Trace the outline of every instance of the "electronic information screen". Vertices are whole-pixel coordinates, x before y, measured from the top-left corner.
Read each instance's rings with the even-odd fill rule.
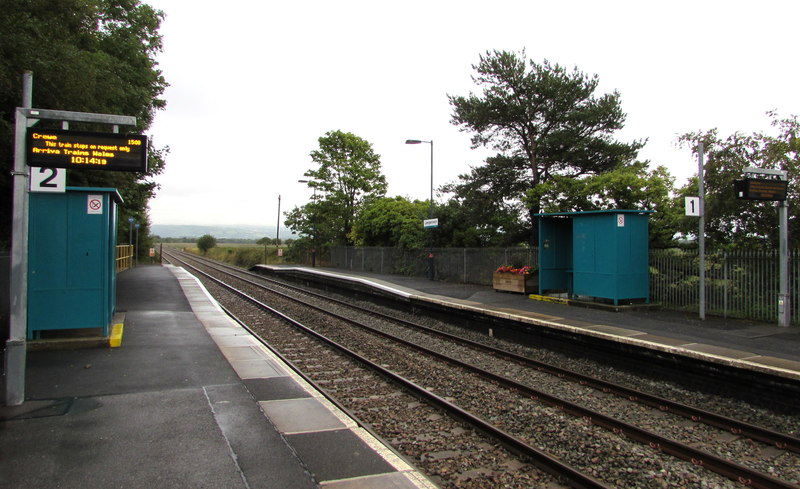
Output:
[[[93,169],[117,171],[147,172],[147,136],[110,133],[99,133],[63,130],[38,130],[30,128],[27,133],[27,164],[33,167],[79,169]]]
[[[788,182],[784,180],[764,179],[756,178],[747,178],[734,181],[734,184],[737,198],[751,200],[776,201],[782,201],[786,200]]]

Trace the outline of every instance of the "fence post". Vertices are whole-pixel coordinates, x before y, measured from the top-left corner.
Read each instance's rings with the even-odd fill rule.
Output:
[[[727,318],[728,309],[729,285],[729,272],[728,253],[724,251],[723,256],[723,279],[724,287],[723,294],[724,292],[723,303],[723,317]]]
[[[465,247],[463,250],[463,283],[467,284],[467,250]]]

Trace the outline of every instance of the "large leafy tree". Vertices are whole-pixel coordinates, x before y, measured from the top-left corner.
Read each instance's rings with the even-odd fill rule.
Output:
[[[618,92],[595,96],[599,79],[576,70],[571,71],[545,60],[542,64],[527,60],[524,50],[520,54],[503,51],[486,52],[473,67],[476,72],[472,80],[484,90],[478,95],[448,96],[453,109],[452,123],[473,134],[473,147],[486,146],[498,151],[504,157],[488,160],[486,174],[491,173],[495,164],[511,181],[485,183],[481,189],[495,197],[498,209],[506,207],[508,202],[519,201],[525,193],[521,190],[546,182],[555,175],[575,177],[609,171],[622,162],[633,161],[643,142],[623,143],[613,139],[613,133],[623,127],[625,119]],[[539,202],[530,201],[528,205],[529,227],[533,222],[532,216],[541,210]],[[534,225],[530,233],[531,243],[535,244],[536,229]]]
[[[141,132],[150,126],[156,110],[163,108],[166,102],[160,97],[167,85],[155,61],[155,57],[162,47],[159,29],[163,13],[135,0],[2,0],[0,20],[0,194],[0,247],[7,245],[10,236],[11,208],[11,184],[9,172],[13,164],[14,109],[21,105],[21,79],[24,71],[33,71],[33,107],[41,108],[137,116],[138,127],[121,129]],[[67,185],[116,187],[125,201],[120,212],[121,223],[133,216],[140,224],[143,235],[149,235],[147,203],[158,188],[152,178],[163,171],[166,150],[150,146],[148,173],[127,173],[84,170],[68,172]],[[71,129],[110,131],[109,127],[72,123]],[[127,230],[120,229],[120,239],[127,242]],[[54,122],[40,121],[40,127],[50,127]]]
[[[327,132],[324,136],[319,138],[319,149],[310,152],[311,160],[319,166],[305,172],[304,176],[309,178],[308,186],[315,190],[315,197],[311,203],[288,212],[286,223],[289,228],[306,236],[315,235],[317,243],[332,244],[352,244],[352,231],[355,220],[363,208],[375,200],[385,195],[387,186],[385,176],[381,173],[380,156],[374,152],[370,143],[351,133],[337,130]]]
[[[672,197],[674,179],[663,165],[649,171],[648,162],[638,162],[622,165],[606,173],[578,178],[555,176],[547,182],[538,185],[528,191],[526,199],[540,203],[542,212],[567,212],[622,209],[655,211],[650,220],[650,243],[652,247],[667,247],[673,244],[672,238],[676,233],[681,211]]]
[[[486,159],[486,164],[471,168],[470,174],[461,174],[457,182],[444,185],[441,189],[452,196],[446,207],[450,213],[459,216],[454,221],[452,217],[446,222],[458,227],[453,229],[451,246],[513,246],[528,242],[531,238],[529,214],[521,198],[530,186],[525,169],[525,162],[522,157],[498,155]]]
[[[392,198],[380,198],[367,205],[359,215],[352,232],[352,241],[356,244],[362,246],[379,246],[409,249],[423,248],[426,244],[426,231],[423,227],[423,220],[427,218],[429,203],[417,200],[412,201],[400,196]]]
[[[743,178],[746,167],[784,170],[788,172],[788,202],[797,202],[800,190],[800,123],[796,116],[780,118],[776,112],[768,112],[775,133],[758,132],[751,134],[735,133],[722,138],[716,129],[685,134],[678,139],[680,144],[691,149],[696,157],[699,143],[703,142],[705,155],[704,173],[706,226],[707,244],[712,247],[730,247],[777,246],[779,229],[775,202],[737,200],[732,181]],[[796,206],[789,205],[789,238],[793,243],[800,238],[800,212]],[[680,197],[698,195],[697,175],[678,191]],[[698,232],[696,219],[685,218],[681,222],[680,229],[687,235],[696,236]]]

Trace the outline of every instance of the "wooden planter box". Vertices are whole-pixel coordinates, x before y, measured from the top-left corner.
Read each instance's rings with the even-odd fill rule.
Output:
[[[538,291],[538,274],[524,275],[509,273],[501,273],[495,272],[493,275],[493,288],[497,291],[503,291],[519,293],[530,293]]]

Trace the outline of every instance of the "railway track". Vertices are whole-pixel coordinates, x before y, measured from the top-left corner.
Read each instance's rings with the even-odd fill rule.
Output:
[[[306,323],[316,323],[315,329],[351,351],[359,350],[360,362],[372,362],[410,381],[404,388],[418,391],[432,390],[440,408],[457,409],[459,419],[482,423],[478,429],[493,436],[512,435],[501,442],[519,452],[533,447],[525,456],[554,474],[564,469],[546,461],[550,451],[559,464],[565,463],[584,476],[569,476],[573,487],[663,487],[669,485],[705,487],[798,487],[797,461],[798,439],[792,435],[756,426],[550,365],[425,327],[403,318],[388,317],[373,310],[353,310],[355,305],[288,288],[284,285],[270,284],[271,291],[264,291],[265,278],[239,269],[226,268],[190,257],[198,266],[246,290],[243,294],[294,309],[293,315]],[[470,480],[484,480],[487,474],[509,476],[508,470],[482,468]],[[417,460],[425,461],[429,455],[417,453],[401,442],[395,448]],[[279,336],[267,342],[279,342],[292,353],[293,343],[286,345]],[[449,460],[456,455],[440,449],[437,456]],[[331,309],[349,310],[333,319],[328,313]],[[731,450],[731,444],[749,446],[749,450]],[[370,423],[374,426],[384,426],[385,416]],[[251,312],[245,322],[256,321],[259,313]],[[332,384],[357,383],[347,376],[345,382],[323,381]],[[447,482],[463,488],[465,480]],[[302,305],[289,306],[289,302],[304,300]],[[313,363],[301,362],[314,371]],[[392,436],[378,431],[391,442]]]

